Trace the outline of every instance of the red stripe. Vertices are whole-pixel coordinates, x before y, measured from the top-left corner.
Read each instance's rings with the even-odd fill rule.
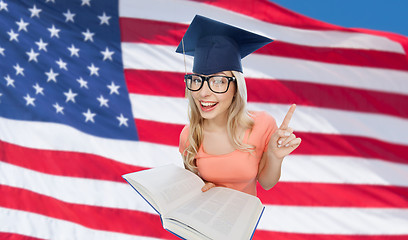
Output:
[[[248,97],[248,102],[275,103],[290,104],[294,102],[300,105],[361,112],[390,115],[399,117],[408,118],[408,108],[405,106],[408,101],[408,95],[404,95],[358,89],[320,84],[294,81],[280,81],[265,79],[246,78]],[[133,70],[127,69],[125,72],[125,79],[130,93],[172,97],[185,97],[185,88],[183,80],[185,74],[179,73],[158,71],[140,70]],[[156,83],[160,80],[160,84]]]
[[[243,14],[257,19],[263,21],[280,25],[292,27],[305,29],[322,30],[342,30],[347,31],[347,29],[343,27],[331,24],[307,17],[305,16],[289,10],[276,4],[266,0],[236,0],[232,4],[230,0],[191,0],[195,2],[200,2],[222,8],[230,10],[234,12]]]
[[[408,146],[390,143],[385,142],[370,138],[344,135],[297,132],[295,134],[303,140],[299,148],[291,154],[297,154],[323,156],[346,156],[366,158],[380,159],[391,162],[400,163],[408,163],[408,157],[406,153],[408,152]],[[150,121],[146,120],[136,119],[136,123],[138,127],[138,132],[143,132],[143,136],[139,136],[141,141],[146,141],[178,146],[179,141],[179,137],[181,130],[184,126]],[[156,139],[152,136],[157,135],[156,128],[165,129],[165,135],[160,138]]]
[[[2,207],[20,210],[39,214],[79,224],[91,229],[123,233],[135,235],[169,239],[179,239],[162,228],[159,216],[141,212],[135,211],[92,206],[68,203],[46,196],[22,189],[0,185],[0,192],[2,196],[0,199],[0,206]],[[254,235],[254,239],[311,239],[364,240],[373,239],[382,240],[389,239],[401,240],[408,235],[394,235],[380,236],[372,235],[368,236],[364,235],[335,235],[288,233],[257,230]],[[36,239],[34,238],[15,238],[18,239]],[[5,236],[9,235],[5,232]]]
[[[41,240],[41,238],[37,238],[29,236],[27,236],[15,233],[1,232],[0,233],[0,239],[15,240]]]
[[[128,173],[146,169],[141,167],[120,163],[97,155],[91,154],[74,152],[50,150],[35,149],[23,147],[2,141],[0,141],[0,161],[5,162],[40,172],[54,175],[76,177],[92,179],[107,180],[119,182],[125,182],[121,175]]]
[[[0,204],[1,207],[15,209],[39,214],[51,217],[76,223],[91,229],[131,234],[135,235],[171,239],[178,239],[166,231],[162,228],[161,221],[159,216],[137,211],[111,208],[69,203],[60,200],[23,189],[0,185],[0,195],[1,193]]]
[[[253,240],[263,240],[267,239],[280,240],[408,240],[408,235],[363,235],[359,234],[353,235],[328,234],[312,234],[300,233],[284,232],[280,232],[260,230],[256,230],[254,235]]]
[[[408,208],[408,188],[391,186],[337,184],[280,182],[270,191],[265,191],[258,187],[258,195],[263,203],[277,205],[322,206],[375,207],[391,207]],[[61,153],[57,151],[41,150],[26,148],[3,142],[0,142],[0,148],[9,153],[1,157],[2,161],[25,168],[49,174],[73,177],[86,178],[119,182],[126,182],[120,177],[125,173],[137,171],[145,169],[133,166],[129,166],[100,157],[82,153],[81,154],[68,152]],[[27,159],[25,156],[31,156]]]
[[[259,184],[257,188],[258,196],[263,204],[278,205],[305,206],[346,207],[395,208],[408,208],[408,187],[382,186],[375,185],[347,184],[308,183],[302,182],[283,182],[281,181],[270,190],[266,192]]]
[[[362,50],[341,48],[316,47],[293,44],[281,41],[276,41],[271,44],[265,46],[257,51],[257,53],[285,57],[295,58],[337,64],[341,64],[357,66],[374,67],[399,70],[408,70],[408,62],[405,55],[391,52],[371,50]],[[120,24],[123,43],[124,42],[146,43],[153,44],[176,46],[178,45],[186,30],[189,25],[152,20],[125,18],[120,18]],[[134,26],[138,26],[136,29]]]

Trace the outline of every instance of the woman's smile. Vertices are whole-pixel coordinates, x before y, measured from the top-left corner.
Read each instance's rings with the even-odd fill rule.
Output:
[[[205,112],[207,112],[211,111],[215,109],[218,103],[218,102],[202,101],[200,101],[201,110]]]

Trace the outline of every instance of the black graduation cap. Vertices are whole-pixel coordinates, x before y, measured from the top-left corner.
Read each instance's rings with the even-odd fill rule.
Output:
[[[183,53],[194,57],[193,73],[208,75],[223,71],[228,71],[233,70],[242,72],[241,59],[274,40],[230,25],[215,20],[198,15],[196,15],[187,30],[176,51],[178,53]]]

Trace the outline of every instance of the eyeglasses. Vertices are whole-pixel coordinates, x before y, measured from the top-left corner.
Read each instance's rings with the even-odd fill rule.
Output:
[[[199,91],[202,87],[205,81],[207,81],[210,90],[215,93],[223,93],[227,92],[231,81],[236,81],[236,78],[234,77],[225,76],[221,75],[216,75],[208,76],[208,77],[195,74],[188,74],[183,78],[185,79],[186,87],[191,91]]]

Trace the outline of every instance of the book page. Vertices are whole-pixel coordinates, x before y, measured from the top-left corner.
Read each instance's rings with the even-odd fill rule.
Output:
[[[155,202],[161,214],[163,215],[187,201],[187,200],[193,196],[201,193],[201,189],[204,183],[197,175],[183,168],[173,165],[167,165],[151,169],[124,175],[124,178],[128,178],[142,186],[149,191],[150,196]]]
[[[164,226],[167,221],[177,221],[185,223],[189,229],[194,229],[204,234],[212,239],[248,239],[250,238],[263,209],[261,202],[257,197],[227,188],[215,187],[206,192],[196,196],[185,205],[174,211],[167,214],[164,219]]]

